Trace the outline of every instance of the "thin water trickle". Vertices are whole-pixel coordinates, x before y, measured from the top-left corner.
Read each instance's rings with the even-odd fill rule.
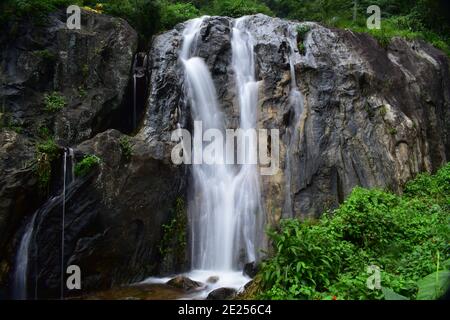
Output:
[[[32,242],[34,238],[34,234],[36,221],[42,212],[46,212],[47,208],[54,207],[55,201],[59,201],[62,196],[62,221],[61,244],[61,298],[65,297],[63,289],[64,283],[64,247],[65,231],[64,227],[65,219],[65,208],[67,188],[74,182],[75,178],[74,170],[75,164],[74,152],[72,148],[66,148],[64,152],[63,163],[63,179],[62,190],[60,194],[51,198],[39,209],[34,213],[32,217],[26,225],[18,249],[15,260],[15,268],[13,273],[12,298],[18,300],[23,300],[28,298],[28,281],[30,269],[29,263],[30,259],[30,254]],[[37,297],[37,283],[35,283],[35,297]],[[36,255],[38,252],[38,248],[36,248]]]
[[[27,278],[29,266],[28,267],[29,258],[28,260],[29,254],[30,246],[34,228],[34,225],[37,214],[35,213],[25,227],[25,231],[20,242],[19,248],[16,256],[15,263],[15,268],[13,276],[12,291],[12,295],[13,299],[18,300],[23,300],[27,299]]]
[[[296,33],[289,29],[288,41],[290,48],[289,58],[291,83],[289,102],[290,106],[293,111],[292,121],[291,125],[287,128],[289,135],[289,139],[286,158],[286,168],[285,172],[286,182],[286,186],[284,210],[284,217],[294,217],[294,211],[292,199],[292,168],[299,149],[300,125],[301,121],[300,121],[303,111],[303,96],[297,85],[295,66],[295,59],[297,43]]]

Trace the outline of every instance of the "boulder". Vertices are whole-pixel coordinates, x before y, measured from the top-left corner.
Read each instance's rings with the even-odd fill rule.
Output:
[[[225,287],[223,288],[216,289],[209,293],[207,297],[207,300],[228,300],[233,299],[236,295],[237,291],[234,289]]]
[[[167,285],[187,291],[191,291],[203,287],[202,283],[192,280],[190,278],[183,276],[176,276],[176,277],[172,279],[167,282]]]

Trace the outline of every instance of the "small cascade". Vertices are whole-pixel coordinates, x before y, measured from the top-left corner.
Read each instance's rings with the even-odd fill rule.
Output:
[[[289,44],[290,50],[289,56],[290,72],[291,79],[289,103],[293,114],[291,114],[290,125],[287,129],[289,137],[286,159],[286,171],[285,175],[286,179],[286,189],[285,196],[286,194],[284,209],[284,217],[292,218],[294,216],[294,212],[292,200],[292,168],[299,151],[299,142],[301,118],[303,111],[303,96],[297,85],[295,66],[295,56],[298,55],[297,44],[297,38],[295,32],[292,30],[288,30],[289,34],[287,39]]]
[[[63,180],[62,203],[61,230],[61,289],[61,299],[64,299],[64,289],[65,285],[64,281],[65,269],[64,259],[65,239],[65,226],[66,192],[68,187],[74,180],[74,166],[75,162],[74,156],[74,152],[72,148],[65,148],[63,162]]]
[[[147,85],[147,71],[148,57],[146,53],[140,52],[135,55],[133,66],[133,111],[132,124],[133,128],[137,128],[137,119],[139,111],[137,106],[138,104],[138,95],[137,93],[140,87],[138,89],[138,82],[143,84],[145,89]]]
[[[252,262],[257,260],[256,254],[259,242],[258,235],[262,228],[263,207],[261,202],[261,198],[259,168],[257,164],[257,140],[256,135],[252,135],[248,141],[248,144],[244,144],[245,150],[240,150],[241,154],[248,155],[246,163],[241,166],[239,171],[234,179],[235,205],[234,211],[236,216],[235,226],[236,230],[236,237],[234,249],[235,260],[238,259],[237,255],[244,251],[246,262]],[[246,16],[235,21],[232,33],[232,65],[236,81],[236,89],[238,98],[240,114],[240,128],[244,130],[252,129],[256,129],[257,123],[258,83],[255,78],[254,41],[250,32],[246,30],[245,26]]]
[[[64,276],[65,272],[64,267],[64,243],[65,236],[64,232],[66,195],[68,188],[75,180],[74,167],[75,169],[75,160],[73,148],[65,148],[64,153],[62,167],[62,191],[57,195],[52,197],[41,207],[34,213],[29,221],[26,225],[19,246],[15,260],[15,267],[12,278],[12,298],[18,300],[24,300],[28,298],[29,286],[29,275],[33,270],[33,266],[29,265],[31,249],[32,244],[35,239],[35,228],[40,229],[36,224],[41,214],[47,212],[61,201],[62,211],[61,257],[61,300],[64,296]],[[38,297],[36,291],[37,285],[35,282],[35,297]],[[38,248],[35,248],[35,253],[38,254]],[[37,273],[36,266],[34,266],[34,272]]]
[[[27,224],[26,224],[24,233],[21,240],[15,260],[15,269],[13,274],[12,289],[12,298],[16,300],[26,300],[28,287],[27,278],[29,268],[28,261],[31,240],[33,234],[34,226],[37,214],[35,213]]]

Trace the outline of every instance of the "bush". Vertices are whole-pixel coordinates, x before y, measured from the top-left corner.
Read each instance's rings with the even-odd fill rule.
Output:
[[[238,17],[260,13],[272,16],[274,15],[272,11],[264,4],[256,0],[214,0],[212,6],[212,10],[209,10],[210,14],[233,17]]]
[[[128,161],[131,159],[132,153],[132,145],[128,136],[122,136],[119,141],[123,158],[127,161]]]
[[[199,16],[200,12],[195,6],[190,3],[165,3],[161,9],[161,27],[164,29],[171,29],[177,24],[185,21]]]
[[[88,155],[84,157],[82,161],[76,164],[74,171],[76,176],[78,177],[82,177],[87,175],[92,169],[96,167],[101,163],[101,159],[98,157],[94,155]]]
[[[44,110],[48,112],[56,112],[61,110],[66,105],[66,101],[64,96],[63,96],[57,92],[52,92],[52,93],[44,95]]]
[[[39,143],[36,147],[37,154],[36,155],[36,165],[34,170],[38,180],[40,191],[47,192],[48,190],[52,173],[52,162],[57,159],[60,153],[60,149],[56,143],[53,138],[48,138],[43,142]]]
[[[407,185],[403,196],[399,196],[377,189],[369,190],[356,187],[346,201],[335,211],[326,213],[319,221],[314,222],[308,221],[304,222],[294,219],[282,220],[279,230],[269,232],[273,244],[275,253],[273,257],[263,263],[261,274],[263,291],[260,297],[272,299],[386,299],[397,297],[415,299],[423,283],[429,286],[429,281],[422,280],[432,273],[449,267],[444,262],[449,258],[450,168],[450,163],[438,171],[436,175],[421,174]],[[368,278],[367,269],[371,264],[381,267],[381,280],[382,290],[370,290],[366,283]],[[420,297],[425,296],[422,289]],[[442,295],[442,287],[438,292]],[[439,295],[436,290],[434,297]]]

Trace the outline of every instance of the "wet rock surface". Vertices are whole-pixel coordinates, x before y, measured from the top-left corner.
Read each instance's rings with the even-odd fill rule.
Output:
[[[202,287],[203,285],[202,283],[195,281],[184,276],[178,276],[168,281],[166,284],[172,287],[182,289],[186,291],[191,291]]]
[[[346,30],[330,29],[315,23],[297,23],[260,15],[248,17],[245,23],[255,42],[257,78],[260,82],[258,127],[269,129],[279,129],[281,142],[280,153],[280,170],[276,176],[262,176],[268,223],[274,224],[282,217],[318,217],[324,210],[337,207],[355,186],[388,188],[399,193],[406,182],[420,171],[433,172],[448,160],[450,150],[449,121],[450,88],[449,63],[446,55],[423,41],[407,41],[396,37],[385,49],[370,36]],[[174,124],[170,122],[171,114],[181,114],[180,125],[189,130],[189,106],[183,96],[183,77],[178,66],[178,53],[182,40],[183,24],[173,30],[156,37],[150,53],[151,57],[168,57],[152,59],[152,81],[147,120],[147,132],[157,132],[163,141],[168,141]],[[221,17],[205,18],[197,46],[199,56],[204,58],[211,72],[222,108],[226,116],[228,128],[236,128],[238,118],[236,92],[231,64],[231,29],[235,20]],[[290,40],[305,42],[306,53],[300,53],[296,46],[292,55],[297,83],[303,97],[303,111],[297,122],[293,123],[293,109],[289,97],[292,89],[289,61],[291,53]],[[299,25],[307,25],[310,30],[301,41],[296,30]],[[293,162],[288,172],[286,165],[287,153],[293,153]],[[291,138],[288,128],[299,130],[299,134]],[[292,206],[286,207],[286,196],[292,198]]]
[[[237,292],[235,289],[231,288],[218,288],[220,289],[216,289],[209,293],[207,297],[207,300],[227,300],[231,299],[235,297]]]

